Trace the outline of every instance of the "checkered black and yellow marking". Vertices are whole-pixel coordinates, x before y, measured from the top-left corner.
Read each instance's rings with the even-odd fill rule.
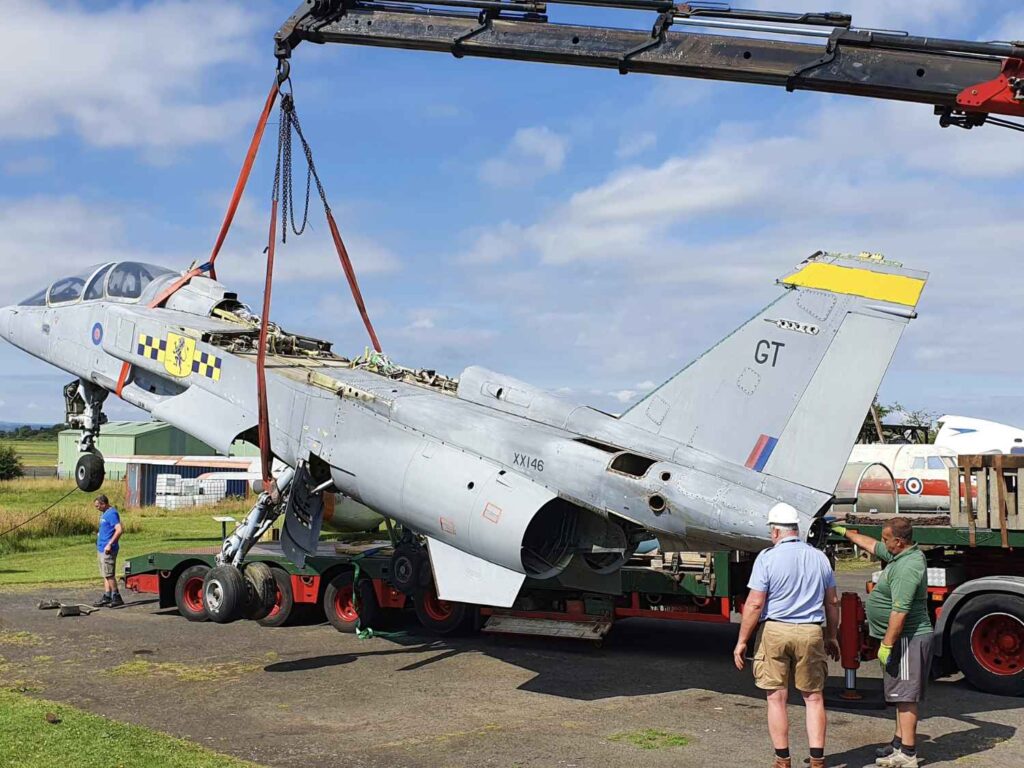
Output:
[[[197,352],[192,364],[192,372],[200,374],[215,381],[219,380],[221,373],[221,358],[205,352]]]
[[[137,354],[144,357],[160,362],[164,361],[168,342],[164,339],[160,339],[144,334],[140,334],[137,349]]]

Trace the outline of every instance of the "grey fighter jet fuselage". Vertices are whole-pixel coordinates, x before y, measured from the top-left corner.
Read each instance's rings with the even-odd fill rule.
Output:
[[[321,486],[342,492],[426,539],[440,598],[510,606],[524,578],[558,575],[575,556],[595,571],[613,571],[651,531],[672,548],[757,550],[768,544],[767,512],[781,500],[800,510],[804,532],[827,506],[857,432],[925,282],[925,276],[876,258],[847,259],[818,253],[782,280],[783,297],[618,418],[483,368],[469,367],[455,380],[393,365],[381,355],[351,361],[333,354],[328,343],[272,329],[266,367],[271,443],[275,456],[290,467],[305,466]],[[235,440],[256,434],[256,342],[260,322],[220,282],[196,276],[156,309],[148,304],[180,275],[147,265],[122,262],[59,281],[24,303],[0,310],[0,337],[78,377],[87,417],[99,428],[98,412],[108,391],[226,453]]]

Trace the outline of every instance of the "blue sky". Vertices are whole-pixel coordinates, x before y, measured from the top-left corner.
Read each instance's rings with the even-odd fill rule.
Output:
[[[296,104],[386,352],[399,361],[456,375],[468,364],[482,364],[612,411],[624,409],[774,297],[774,279],[815,250],[877,251],[933,274],[919,312],[903,340],[880,395],[911,407],[1024,423],[1024,361],[1015,332],[1024,322],[1019,251],[1024,240],[1024,136],[997,129],[942,131],[927,107],[744,86],[399,51],[304,45],[292,57]],[[62,273],[108,258],[138,258],[180,267],[208,255],[252,128],[273,74],[272,35],[297,2],[78,2],[9,0],[4,4],[8,63],[0,73],[0,259],[5,268],[0,304],[15,302]],[[280,249],[274,317],[294,330],[331,339],[341,354],[358,354],[367,342],[317,211],[311,234]],[[1012,0],[907,2],[857,0],[842,5],[860,25],[971,39],[1024,39],[1024,14]],[[221,278],[258,305],[276,126],[271,127],[234,229],[218,264]],[[62,418],[62,374],[4,344],[0,349],[0,421],[52,422]],[[577,8],[554,19],[647,25],[645,16],[585,13]],[[782,0],[743,3],[785,10],[816,10],[804,4]],[[117,418],[144,415],[120,403],[108,409]]]

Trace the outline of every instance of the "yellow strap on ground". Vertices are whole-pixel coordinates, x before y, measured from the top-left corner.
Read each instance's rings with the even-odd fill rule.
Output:
[[[841,266],[836,264],[815,262],[808,264],[782,281],[785,284],[857,296],[910,306],[916,306],[925,284],[924,280],[903,275],[876,272],[865,268]]]

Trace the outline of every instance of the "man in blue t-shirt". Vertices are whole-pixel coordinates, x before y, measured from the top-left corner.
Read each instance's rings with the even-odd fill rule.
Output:
[[[116,577],[116,560],[119,547],[119,540],[123,532],[118,510],[110,505],[108,496],[101,494],[94,500],[94,506],[100,515],[97,538],[97,548],[100,573],[104,581],[105,591],[102,597],[92,605],[98,607],[122,607],[124,603],[118,589]]]

